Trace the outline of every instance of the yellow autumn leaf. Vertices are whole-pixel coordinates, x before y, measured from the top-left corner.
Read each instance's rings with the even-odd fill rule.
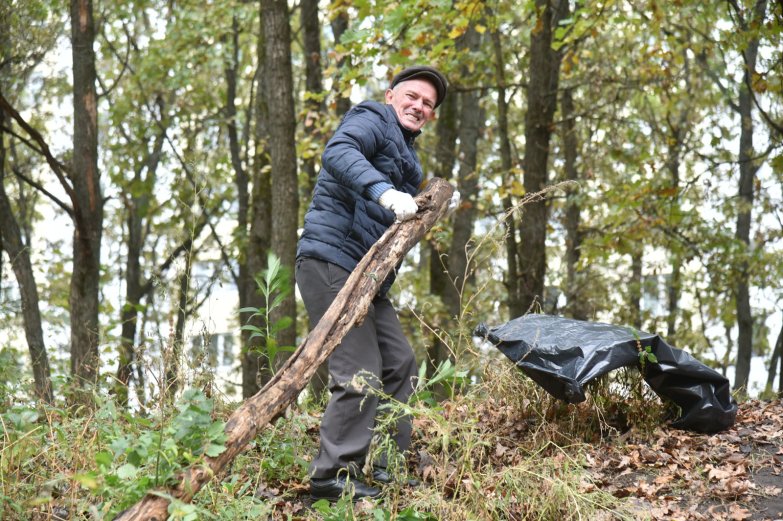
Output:
[[[466,32],[467,28],[466,26],[457,26],[459,27],[454,27],[449,33],[449,35],[448,35],[450,39],[455,39],[461,36]]]

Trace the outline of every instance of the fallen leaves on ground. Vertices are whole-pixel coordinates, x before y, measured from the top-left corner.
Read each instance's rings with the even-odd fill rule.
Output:
[[[641,517],[656,520],[689,521],[783,521],[783,400],[767,401],[750,400],[741,404],[735,425],[725,431],[710,435],[675,429],[663,425],[651,432],[642,433],[632,430],[621,435],[610,436],[589,446],[586,453],[582,454],[586,476],[582,483],[583,493],[600,489],[622,499]],[[486,455],[495,466],[514,465],[527,455],[517,447],[530,445],[528,437],[542,435],[541,430],[551,429],[543,435],[556,437],[552,424],[518,417],[519,409],[507,404],[501,399],[490,398],[477,411],[467,411],[458,404],[444,404],[445,421],[472,421],[495,442]],[[433,460],[420,451],[418,470],[419,476],[426,482],[438,471]],[[425,422],[416,426],[426,433],[428,427]],[[561,452],[547,455],[552,458],[563,457]]]
[[[612,494],[640,519],[680,521],[783,521],[783,400],[769,401],[750,400],[740,404],[736,423],[732,428],[710,435],[674,429],[664,425],[644,433],[633,429],[621,434],[617,431],[587,445],[565,432],[558,421],[537,417],[525,418],[518,403],[510,404],[501,398],[489,397],[477,407],[469,407],[457,400],[443,402],[439,421],[428,418],[414,418],[414,455],[411,459],[411,474],[426,486],[438,483],[438,491],[448,497],[457,490],[470,491],[479,485],[487,496],[498,493],[488,482],[480,484],[471,482],[459,473],[455,463],[433,455],[444,447],[452,446],[455,424],[479,433],[486,443],[473,447],[469,457],[496,470],[517,465],[531,456],[529,449],[548,445],[535,456],[548,458],[557,467],[559,458],[573,460],[575,450],[584,472],[580,486],[582,492],[590,493],[598,490]],[[571,419],[573,425],[588,421],[593,413],[588,409],[565,405],[557,414]],[[303,519],[301,503],[288,504],[284,500],[286,514],[293,519]],[[290,484],[280,487],[297,497],[307,496],[305,483],[297,487]],[[270,484],[268,489],[258,490],[258,495],[272,500],[277,494],[277,485]],[[525,513],[524,500],[520,500],[519,511]],[[405,503],[405,488],[399,500]],[[605,519],[614,519],[610,511]]]
[[[740,406],[736,424],[730,429],[712,436],[661,427],[648,436],[630,434],[625,438],[634,442],[620,443],[610,439],[591,452],[586,469],[594,480],[587,486],[600,487],[621,498],[631,497],[644,500],[648,514],[655,520],[775,520],[783,518],[783,458],[779,448],[783,442],[783,404],[780,400],[773,402],[748,401]],[[762,474],[777,477],[779,486],[758,484],[756,478]]]

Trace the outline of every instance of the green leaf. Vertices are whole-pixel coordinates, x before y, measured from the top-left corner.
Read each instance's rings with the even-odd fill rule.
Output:
[[[97,474],[91,471],[91,472],[82,473],[78,473],[73,476],[74,480],[83,486],[91,490],[97,489],[99,485],[97,478]]]
[[[318,512],[323,513],[329,513],[331,510],[331,505],[327,499],[321,499],[312,504],[312,508]]]
[[[205,455],[211,457],[216,457],[222,453],[225,452],[226,448],[225,446],[216,444],[210,443],[206,448],[204,452]]]
[[[221,421],[214,421],[209,427],[206,435],[208,439],[213,440],[219,439],[225,437],[225,423]]]
[[[113,456],[111,452],[107,451],[101,451],[95,454],[95,458],[96,464],[100,467],[108,468],[112,464],[113,460]]]
[[[650,353],[647,355],[647,359],[652,363],[658,363],[658,360],[655,354]]]
[[[138,472],[138,468],[136,466],[129,463],[127,463],[117,468],[117,474],[119,478],[124,479],[130,479],[134,478]]]
[[[242,325],[240,329],[244,331],[250,331],[259,335],[263,335],[265,333],[261,329],[256,326],[252,325]]]

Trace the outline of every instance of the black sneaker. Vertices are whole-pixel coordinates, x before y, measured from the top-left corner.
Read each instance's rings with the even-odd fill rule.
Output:
[[[310,483],[310,496],[314,500],[326,499],[332,501],[340,499],[345,494],[349,494],[353,502],[366,497],[369,498],[375,498],[381,494],[381,490],[375,487],[369,485],[355,478],[349,478],[342,474],[335,477],[329,478],[311,478]]]

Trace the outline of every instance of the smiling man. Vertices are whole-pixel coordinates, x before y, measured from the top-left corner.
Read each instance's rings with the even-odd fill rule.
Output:
[[[414,217],[418,209],[414,199],[423,181],[423,173],[413,142],[447,94],[447,80],[440,72],[430,66],[416,66],[405,69],[395,76],[385,94],[385,104],[367,100],[348,111],[323,152],[322,165],[305,218],[304,229],[297,247],[296,281],[308,312],[310,327],[314,327],[329,307],[359,261],[395,220],[403,221]],[[375,428],[378,397],[356,382],[355,375],[361,375],[366,383],[401,402],[407,401],[413,390],[417,367],[412,347],[404,335],[395,310],[387,294],[394,280],[393,274],[385,280],[364,321],[349,332],[328,359],[330,399],[321,421],[319,452],[310,465],[310,491],[313,499],[337,499],[347,492],[353,499],[380,495],[379,486],[391,481],[383,458],[372,462],[371,485],[362,474]],[[409,448],[411,434],[410,419],[402,418],[390,434],[402,454]],[[450,207],[456,207],[460,196],[456,191]]]

